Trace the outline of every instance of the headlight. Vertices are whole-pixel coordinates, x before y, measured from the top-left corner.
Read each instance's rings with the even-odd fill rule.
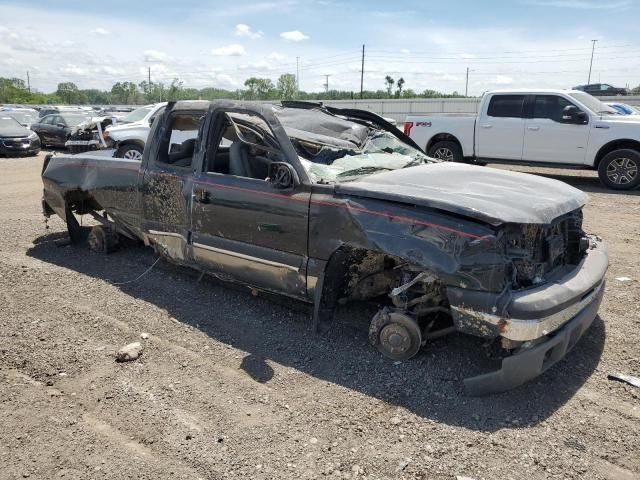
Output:
[[[31,140],[34,140],[39,137],[38,136],[36,132],[33,132],[29,134],[28,138]]]

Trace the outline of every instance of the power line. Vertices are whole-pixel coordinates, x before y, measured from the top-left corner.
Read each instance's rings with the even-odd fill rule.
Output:
[[[592,71],[593,60],[595,48],[595,45],[597,41],[598,40],[594,39],[590,41],[592,41],[592,48],[590,64],[589,69],[588,79],[587,84],[590,84],[591,73]]]
[[[589,54],[590,47],[579,47],[575,48],[549,49],[516,50],[510,51],[485,51],[480,53],[484,55],[518,54],[526,53],[545,52],[543,53],[556,52],[563,52],[581,50],[586,50],[586,54]],[[640,46],[637,44],[619,44],[615,45],[610,45],[598,48],[602,49],[619,48],[636,47]],[[465,51],[463,52],[447,52],[446,55],[469,55],[470,51]],[[431,52],[422,51],[410,51],[411,55],[431,54]],[[384,49],[380,49],[375,51],[394,53],[401,53],[396,50]]]
[[[325,88],[325,92],[328,92],[329,90],[329,76],[330,78],[331,74],[326,74],[324,75],[325,79],[325,83],[323,84]]]
[[[364,98],[363,97],[363,85],[364,73],[365,53],[365,44],[363,44],[362,47],[362,59],[361,66],[360,87],[360,99]]]

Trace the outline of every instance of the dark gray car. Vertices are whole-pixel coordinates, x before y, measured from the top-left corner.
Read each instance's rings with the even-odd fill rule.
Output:
[[[0,154],[7,155],[20,155],[29,154],[36,155],[40,150],[41,144],[37,135],[33,132],[21,124],[11,116],[0,113]]]

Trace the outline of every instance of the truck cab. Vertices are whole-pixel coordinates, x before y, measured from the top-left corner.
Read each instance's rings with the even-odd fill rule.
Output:
[[[640,184],[638,169],[640,165],[640,119],[620,115],[616,110],[585,92],[574,90],[501,90],[486,93],[482,98],[477,116],[411,116],[407,119],[410,136],[431,155],[446,160],[458,161],[471,160],[483,162],[540,165],[553,167],[597,169],[602,183],[612,189],[631,189]]]

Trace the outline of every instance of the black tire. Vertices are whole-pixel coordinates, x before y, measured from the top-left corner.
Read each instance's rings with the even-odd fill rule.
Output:
[[[404,361],[409,359],[416,355],[422,346],[422,336],[420,328],[417,322],[412,318],[402,313],[383,309],[376,314],[372,320],[369,331],[369,341],[385,356],[395,361]]]
[[[143,153],[143,148],[137,145],[133,144],[126,144],[119,147],[116,152],[116,157],[128,159],[133,160],[141,160]]]
[[[609,153],[601,160],[598,166],[598,173],[600,181],[606,187],[616,190],[629,190],[637,187],[640,183],[640,154],[638,151],[629,149],[620,149]]]
[[[119,242],[118,234],[112,228],[101,225],[97,225],[92,228],[89,234],[88,239],[89,248],[94,252],[107,254],[111,253],[117,249]]]
[[[463,162],[463,156],[461,148],[456,142],[450,141],[438,141],[428,149],[428,156],[434,158],[444,161]]]

